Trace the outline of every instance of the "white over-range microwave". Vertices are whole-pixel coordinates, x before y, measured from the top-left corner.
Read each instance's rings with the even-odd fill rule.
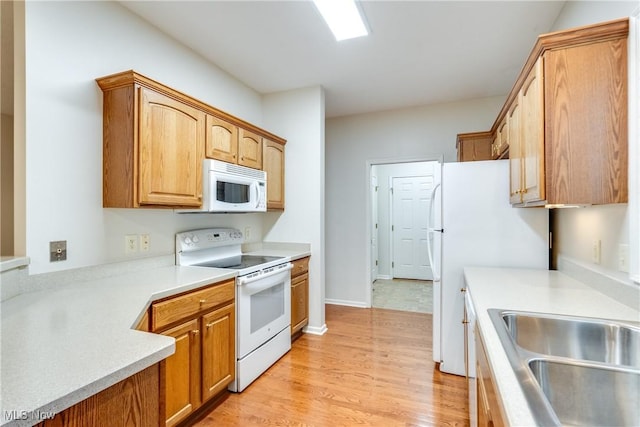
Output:
[[[203,203],[201,208],[197,210],[178,210],[179,213],[187,213],[208,212],[215,213],[266,212],[266,172],[234,164],[206,158],[203,162]]]

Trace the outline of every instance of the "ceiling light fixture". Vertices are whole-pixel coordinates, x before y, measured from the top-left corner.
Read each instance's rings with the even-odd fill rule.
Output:
[[[354,0],[313,0],[314,3],[338,41],[369,35],[362,15]]]

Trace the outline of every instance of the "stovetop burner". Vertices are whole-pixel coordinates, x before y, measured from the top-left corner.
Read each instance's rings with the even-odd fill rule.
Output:
[[[285,257],[271,256],[241,255],[220,259],[212,260],[200,263],[194,264],[196,266],[209,267],[234,269],[241,270],[255,266],[284,258]]]

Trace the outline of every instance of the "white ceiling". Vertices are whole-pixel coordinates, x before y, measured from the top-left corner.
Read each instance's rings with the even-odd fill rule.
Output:
[[[287,1],[264,1],[122,1],[124,6],[200,54],[255,90],[263,94],[317,85],[325,87],[326,117],[330,117],[508,94],[538,35],[550,31],[565,1],[362,1],[361,6],[371,33],[368,37],[336,42],[313,4],[309,0]]]

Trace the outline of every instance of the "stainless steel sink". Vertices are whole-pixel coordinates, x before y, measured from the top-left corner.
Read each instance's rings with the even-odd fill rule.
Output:
[[[631,366],[640,369],[640,328],[616,321],[556,315],[551,316],[545,314],[507,311],[500,314],[511,336],[517,345],[524,349],[537,353],[583,360],[601,362],[609,364]]]
[[[560,422],[565,426],[637,426],[640,422],[639,397],[640,372],[623,368],[618,368],[567,363],[542,359],[534,359],[529,362],[529,367]]]
[[[490,316],[538,425],[572,426],[585,425],[640,426],[640,411],[638,407],[640,388],[640,323],[591,318],[495,309],[489,309]]]

